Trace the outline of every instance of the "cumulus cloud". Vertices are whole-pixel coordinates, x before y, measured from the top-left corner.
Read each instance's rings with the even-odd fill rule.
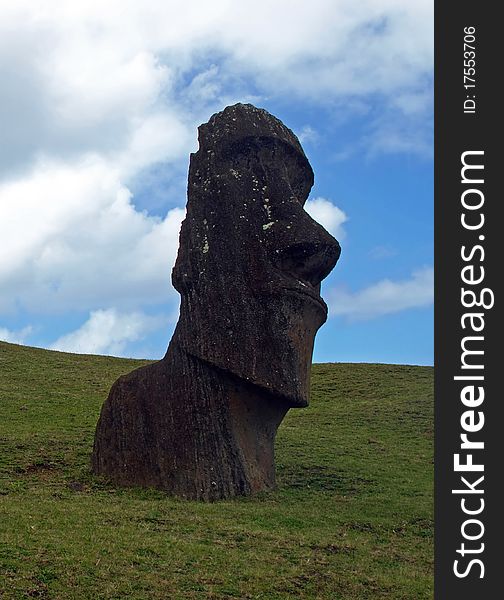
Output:
[[[15,344],[24,344],[26,340],[34,329],[30,326],[26,326],[20,330],[16,330],[14,331],[4,327],[0,327],[0,340],[2,341],[9,342]]]
[[[344,211],[325,198],[319,197],[312,199],[308,199],[304,207],[311,217],[325,227],[335,238],[340,240],[344,238],[346,234],[342,226],[348,219],[348,218]]]
[[[180,208],[171,209],[164,218],[153,217],[144,212],[137,211],[131,202],[131,193],[121,182],[117,171],[98,158],[92,157],[73,167],[51,163],[41,163],[30,177],[0,184],[0,237],[2,244],[0,266],[0,284],[3,293],[0,299],[0,310],[11,311],[16,307],[39,313],[66,310],[87,310],[108,304],[124,308],[140,304],[165,301],[174,293],[170,284],[170,272],[176,256],[179,228],[185,212]]]
[[[77,353],[113,355],[123,354],[128,343],[143,339],[147,334],[158,327],[165,320],[158,317],[150,317],[141,312],[121,313],[114,309],[92,311],[87,321],[78,329],[61,337],[49,347],[54,350]]]
[[[328,302],[330,316],[341,316],[346,317],[350,320],[364,320],[398,312],[409,309],[430,306],[433,301],[434,275],[433,269],[428,266],[412,273],[409,279],[398,281],[392,281],[388,279],[384,279],[362,290],[355,292],[351,292],[342,288],[338,288],[331,290],[326,294]]]
[[[193,0],[189,3],[155,0],[122,0],[75,2],[34,3],[28,0],[0,7],[0,71],[4,92],[0,100],[0,127],[3,139],[0,164],[8,174],[33,162],[41,151],[60,158],[91,151],[111,154],[133,144],[141,160],[183,157],[193,137],[194,126],[226,101],[241,98],[253,88],[260,98],[291,95],[329,106],[340,100],[340,109],[373,95],[373,104],[384,98],[388,106],[409,113],[422,113],[426,98],[430,97],[433,54],[432,2],[412,0],[405,6],[403,0],[365,0],[357,5],[351,0],[314,0],[308,4],[300,0],[258,1],[253,6],[228,0]],[[254,84],[245,89],[244,78]]]
[[[170,91],[172,84],[171,71],[167,66],[161,65],[153,52],[141,44],[128,44],[128,39],[112,35],[112,20],[100,35],[94,28],[100,27],[99,20],[80,24],[68,19],[63,6],[59,7],[61,13],[39,15],[33,3],[23,15],[22,5],[10,15],[0,14],[0,73],[6,92],[0,100],[0,125],[3,143],[0,149],[0,175],[11,177],[30,168],[41,154],[68,161],[89,152],[110,156],[117,155],[126,164],[125,176],[148,161],[185,157],[192,141],[191,130],[187,127],[185,111],[160,101],[161,95]]]
[[[275,90],[313,98],[321,102],[330,102],[339,97],[369,94],[396,95],[399,90],[417,88],[419,76],[431,71],[432,62],[432,3],[421,0],[412,0],[407,7],[399,0],[365,0],[357,4],[351,0],[319,0],[309,3],[298,0],[283,0],[274,3],[260,2],[251,10],[244,3],[232,3],[221,22],[221,43],[224,48],[232,49],[231,62],[260,74],[262,83],[271,92]]]

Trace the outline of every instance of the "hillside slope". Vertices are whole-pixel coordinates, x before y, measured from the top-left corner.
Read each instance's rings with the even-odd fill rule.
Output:
[[[155,490],[119,489],[91,476],[88,469],[94,429],[102,403],[113,379],[146,362],[105,357],[74,355],[0,343],[0,597],[7,599],[34,597],[53,599],[271,599],[427,599],[433,596],[432,459],[432,406],[433,368],[425,367],[361,364],[321,364],[313,366],[311,406],[306,409],[290,411],[279,431],[277,443],[278,491],[253,498],[209,504],[174,500]]]

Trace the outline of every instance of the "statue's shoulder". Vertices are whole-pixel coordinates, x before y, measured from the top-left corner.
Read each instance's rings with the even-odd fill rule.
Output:
[[[165,387],[165,391],[170,389],[170,376],[165,361],[156,361],[156,362],[145,365],[119,377],[111,387],[109,397],[124,397],[137,398],[141,396],[143,391],[152,389],[153,381]]]

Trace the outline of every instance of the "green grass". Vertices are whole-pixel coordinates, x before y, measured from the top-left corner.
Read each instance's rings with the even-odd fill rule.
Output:
[[[0,598],[89,599],[322,599],[339,600],[420,599],[433,598],[433,466],[432,367],[361,364],[321,364],[313,366],[311,406],[307,409],[291,410],[281,426],[277,440],[277,491],[252,498],[208,504],[176,500],[154,490],[117,488],[89,474],[89,461],[95,424],[111,383],[120,375],[145,362],[105,357],[73,355],[0,343]]]

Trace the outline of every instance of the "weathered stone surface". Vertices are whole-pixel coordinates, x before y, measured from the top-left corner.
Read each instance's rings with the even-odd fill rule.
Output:
[[[154,486],[185,498],[212,500],[256,492],[275,486],[274,441],[278,426],[290,407],[302,407],[308,404],[310,372],[314,335],[327,318],[327,308],[320,296],[320,282],[335,266],[341,249],[335,239],[302,209],[313,183],[313,172],[296,136],[272,115],[251,105],[236,104],[215,115],[199,129],[199,150],[190,157],[187,215],[181,227],[179,252],[171,280],[181,295],[180,318],[164,359],[117,379],[104,405],[96,430],[92,469],[122,485]]]

